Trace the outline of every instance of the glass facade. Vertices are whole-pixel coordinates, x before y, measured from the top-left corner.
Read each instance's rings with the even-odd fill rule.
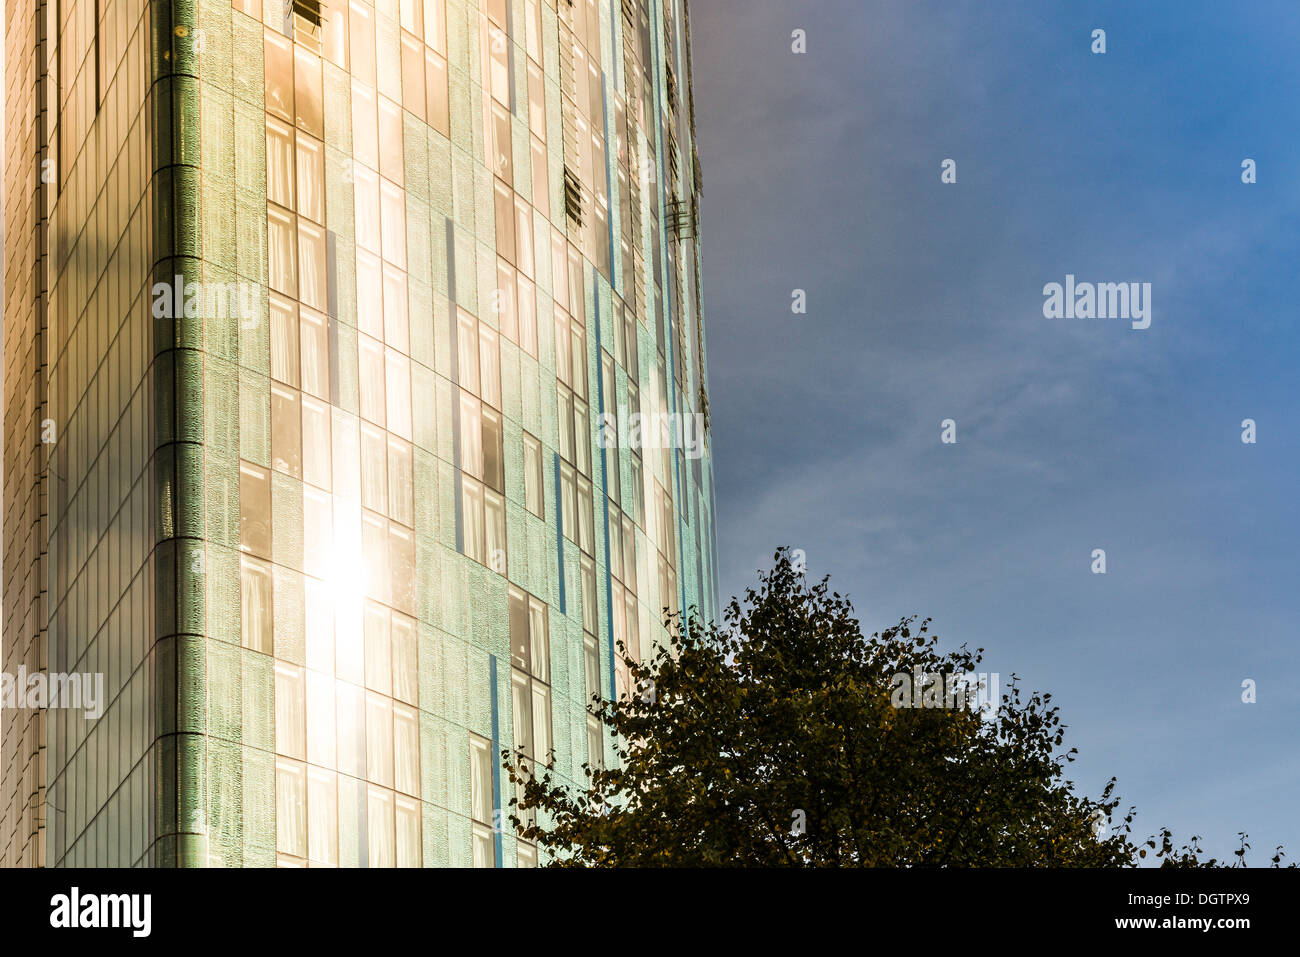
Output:
[[[696,225],[699,184],[689,80],[689,20],[684,0],[113,0],[58,0],[17,18],[37,35],[8,35],[9,60],[36,57],[28,87],[9,81],[6,121],[30,130],[39,187],[6,214],[6,305],[4,667],[105,674],[107,706],[95,720],[68,708],[5,716],[5,862],[117,866],[535,866],[540,854],[503,825],[503,747],[572,781],[614,756],[584,708],[589,695],[630,692],[615,642],[641,656],[663,638],[662,610],[694,606],[715,618],[712,472],[706,443],[601,441],[604,415],[708,419]],[[33,127],[34,84],[61,107]]]

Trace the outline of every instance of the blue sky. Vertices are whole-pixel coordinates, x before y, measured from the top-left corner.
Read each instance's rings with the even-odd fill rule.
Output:
[[[1293,813],[1300,784],[1300,560],[1297,264],[1300,260],[1300,10],[1294,2],[932,2],[928,0],[711,0],[691,6],[703,189],[702,233],[723,597],[739,593],[782,543],[805,550],[810,572],[850,594],[869,632],[909,614],[929,615],[946,643],[985,647],[987,668],[1053,694],[1081,754],[1072,777],[1094,796],[1113,773],[1144,837],[1164,824],[1224,856],[1247,829],[1257,865],[1280,842],[1300,861],[1300,824]],[[1070,274],[1082,281],[1152,283],[1152,324],[1142,331],[1121,320],[1044,319],[1042,286]],[[807,290],[808,314],[791,315],[791,290]],[[940,443],[941,420],[957,421],[957,445]],[[1092,549],[1106,549],[1107,575],[1090,573]],[[939,182],[944,159],[957,160],[957,183]],[[793,29],[807,31],[807,53],[790,53]],[[1258,443],[1241,443],[1244,418],[1257,421]],[[1241,183],[1244,158],[1256,160],[1258,183]],[[1257,703],[1241,703],[1242,680],[1257,682]],[[1091,53],[1093,29],[1106,30],[1106,54]]]

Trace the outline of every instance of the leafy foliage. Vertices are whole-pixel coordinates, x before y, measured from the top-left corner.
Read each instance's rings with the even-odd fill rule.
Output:
[[[1176,851],[1169,830],[1138,845],[1132,841],[1132,807],[1112,834],[1093,824],[1110,820],[1121,804],[1113,777],[1096,799],[1079,795],[1064,773],[1076,750],[1061,751],[1065,729],[1050,694],[1023,695],[1013,674],[999,702],[982,713],[969,707],[895,707],[890,695],[898,674],[964,675],[976,671],[983,649],[942,652],[927,622],[912,618],[865,638],[847,598],[829,590],[829,579],[810,585],[784,549],[743,600],[729,603],[722,628],[679,616],[668,616],[669,643],[643,662],[627,660],[635,692],[619,701],[592,700],[591,710],[613,736],[618,761],[609,769],[585,765],[586,787],[576,791],[520,756],[503,751],[506,769],[520,796],[511,801],[510,821],[520,834],[549,852],[555,866],[1135,866],[1151,851],[1166,866],[1222,866],[1204,858],[1196,838]],[[1247,845],[1244,833],[1237,863],[1244,866]]]

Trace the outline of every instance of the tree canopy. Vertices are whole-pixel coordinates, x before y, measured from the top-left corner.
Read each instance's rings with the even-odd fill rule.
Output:
[[[538,843],[556,866],[1137,866],[1151,852],[1163,866],[1223,866],[1204,855],[1196,838],[1176,849],[1168,829],[1138,844],[1132,837],[1133,808],[1121,813],[1114,777],[1095,798],[1080,794],[1065,775],[1076,749],[1064,750],[1065,728],[1050,693],[1025,694],[1012,674],[999,695],[996,675],[978,676],[983,649],[943,651],[928,622],[912,618],[865,637],[848,599],[830,590],[828,577],[811,584],[785,549],[742,599],[729,602],[721,627],[692,615],[667,616],[668,641],[642,661],[627,660],[633,691],[616,701],[593,699],[589,707],[613,737],[616,760],[609,768],[585,765],[586,785],[577,790],[518,755],[502,752],[516,794],[509,818],[521,836]],[[1243,833],[1236,863],[1243,864],[1249,845]]]

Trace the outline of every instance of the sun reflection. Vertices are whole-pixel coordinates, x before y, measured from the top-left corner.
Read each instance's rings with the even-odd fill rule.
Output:
[[[327,557],[325,581],[334,612],[337,671],[339,677],[360,682],[364,676],[363,613],[364,597],[368,589],[370,571],[364,557],[359,529],[354,523],[336,523],[335,539]]]

